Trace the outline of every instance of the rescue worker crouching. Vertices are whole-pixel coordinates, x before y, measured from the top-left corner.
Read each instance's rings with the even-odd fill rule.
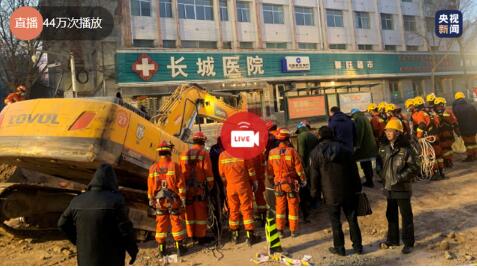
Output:
[[[200,244],[205,244],[209,243],[211,239],[206,237],[208,218],[208,194],[212,189],[214,185],[214,180],[211,161],[208,152],[203,148],[207,139],[203,132],[200,131],[193,134],[193,146],[187,151],[181,154],[180,159],[180,163],[181,171],[185,181],[186,189],[186,213],[185,215],[186,223],[187,236]]]
[[[155,209],[156,219],[156,240],[159,245],[159,256],[162,257],[166,255],[166,239],[169,228],[172,224],[172,234],[177,252],[178,257],[182,255],[187,251],[183,243],[186,234],[183,222],[185,203],[185,183],[181,173],[179,165],[172,160],[171,153],[173,145],[163,140],[157,149],[159,156],[158,162],[152,165],[149,170],[148,183],[148,193],[149,205]]]
[[[254,231],[255,228],[254,223],[253,192],[257,193],[259,185],[257,180],[253,160],[246,160],[234,157],[224,150],[219,157],[219,171],[226,188],[227,203],[229,208],[229,227],[232,233],[232,241],[237,244],[239,241],[239,237],[240,215],[242,215],[243,223],[246,233],[246,243],[250,246],[258,241],[259,237],[255,236]]]
[[[291,145],[289,141],[290,135],[288,129],[280,129],[279,133],[277,138],[280,142],[279,146],[270,151],[268,161],[267,174],[273,174],[274,187],[276,198],[276,219],[277,229],[283,238],[286,219],[287,207],[288,209],[288,218],[290,231],[292,237],[296,237],[299,217],[299,187],[306,187],[306,179],[302,164],[298,153]]]

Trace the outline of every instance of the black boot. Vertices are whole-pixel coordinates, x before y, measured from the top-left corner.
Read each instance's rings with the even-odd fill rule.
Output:
[[[175,243],[177,255],[179,257],[183,256],[187,251],[187,249],[184,244],[183,241],[176,241]]]
[[[246,241],[249,246],[251,246],[256,243],[260,240],[260,237],[256,236],[255,236],[253,231],[246,231]]]
[[[233,231],[232,232],[232,242],[236,244],[239,244],[239,231],[237,230]]]
[[[161,243],[160,245],[159,243],[158,250],[159,254],[159,258],[162,258],[166,256],[167,255],[166,250],[166,245],[165,243]]]

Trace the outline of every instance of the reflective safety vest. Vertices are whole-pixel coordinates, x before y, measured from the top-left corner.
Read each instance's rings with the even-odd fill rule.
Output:
[[[153,164],[149,169],[148,184],[148,198],[155,200],[155,208],[159,210],[178,209],[181,205],[181,199],[184,199],[186,194],[184,182],[181,174],[179,165],[167,157],[161,157],[158,163]]]
[[[272,149],[270,152],[268,160],[268,167],[267,167],[269,175],[273,174],[274,180],[275,185],[280,184],[294,184],[300,180],[302,181],[306,180],[305,174],[303,168],[300,158],[297,151],[293,147],[289,147],[284,143],[280,143],[279,147]]]

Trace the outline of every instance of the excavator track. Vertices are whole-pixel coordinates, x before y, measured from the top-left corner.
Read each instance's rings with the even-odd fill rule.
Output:
[[[56,177],[18,167],[1,165],[0,169],[6,170],[0,174],[5,182],[0,182],[0,226],[12,234],[17,236],[28,237],[35,236],[39,234],[58,232],[57,226],[57,222],[62,212],[66,209],[72,198],[79,194],[85,189],[86,185],[75,183]],[[155,230],[155,223],[154,218],[147,215],[147,200],[145,191],[120,186],[119,190],[124,196],[129,209],[129,216],[136,230],[138,240],[147,240]]]
[[[32,235],[39,232],[52,232],[57,231],[56,223],[63,210],[66,208],[70,200],[79,193],[77,190],[71,190],[44,186],[40,185],[20,183],[0,183],[0,225],[9,232],[15,235],[24,236]]]

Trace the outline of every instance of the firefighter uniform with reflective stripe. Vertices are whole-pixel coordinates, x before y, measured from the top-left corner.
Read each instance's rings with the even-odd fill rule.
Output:
[[[437,109],[437,113],[439,117],[440,122],[439,129],[438,134],[439,132],[439,144],[440,144],[445,165],[449,167],[453,165],[452,161],[453,155],[452,145],[455,141],[454,132],[459,133],[458,123],[456,118],[450,110],[446,110],[443,106],[442,109]]]
[[[182,206],[185,199],[185,184],[180,169],[179,165],[171,160],[170,156],[160,156],[159,161],[151,166],[149,170],[148,183],[148,198],[156,210],[156,241],[160,244],[164,244],[169,230],[169,226],[172,225],[172,235],[175,241],[182,241],[185,237],[186,232],[183,223],[184,212]]]
[[[245,230],[250,231],[254,230],[253,196],[252,187],[253,182],[256,180],[256,175],[253,163],[254,162],[233,157],[228,152],[224,151],[219,155],[219,172],[226,186],[227,201],[229,209],[229,227],[231,231],[236,231],[239,229],[241,213]]]
[[[415,132],[418,139],[423,138],[427,135],[432,135],[437,139],[432,144],[438,164],[437,168],[441,171],[444,167],[444,160],[442,157],[442,150],[439,144],[438,127],[440,124],[438,115],[430,117],[430,114],[423,110],[419,110],[412,115],[413,124],[415,128]]]
[[[254,194],[255,200],[257,207],[257,211],[259,215],[264,221],[264,217],[267,210],[267,205],[266,203],[264,194],[265,190],[265,181],[266,163],[264,154],[261,154],[256,157],[253,160],[254,167],[258,184],[258,188],[256,192]]]
[[[281,142],[279,146],[271,150],[269,154],[268,165],[268,174],[273,174],[276,199],[276,220],[277,228],[280,232],[284,230],[286,223],[286,213],[288,207],[288,216],[290,231],[294,234],[298,227],[299,203],[299,193],[300,182],[306,182],[306,178],[304,172],[298,152],[292,147],[288,146],[286,142]]]
[[[181,154],[180,161],[181,170],[186,184],[186,224],[188,237],[195,238],[203,238],[206,236],[208,215],[208,203],[207,194],[212,188],[214,184],[214,181],[211,162],[208,151],[204,150],[202,145],[194,144],[189,150]]]

